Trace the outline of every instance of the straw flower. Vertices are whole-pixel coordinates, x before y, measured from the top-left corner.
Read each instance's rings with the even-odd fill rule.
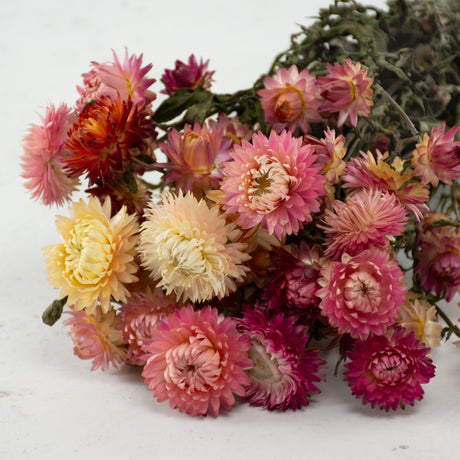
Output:
[[[93,313],[99,301],[103,313],[109,311],[111,298],[117,301],[125,302],[129,294],[125,284],[138,280],[134,274],[138,269],[134,260],[138,228],[136,216],[127,214],[124,207],[115,216],[110,217],[111,202],[109,198],[101,205],[97,198],[90,197],[87,205],[83,200],[75,202],[70,210],[71,214],[69,218],[58,216],[56,220],[58,232],[64,242],[45,248],[46,262],[50,283],[56,288],[60,288],[62,297],[68,296],[68,305],[74,305],[75,310],[85,309],[89,314]]]
[[[225,216],[220,214],[217,206],[210,209],[204,200],[198,201],[189,191],[185,196],[181,192],[177,195],[165,192],[161,205],[151,202],[145,216],[146,220],[142,225],[140,250],[145,268],[151,272],[152,279],[158,281],[157,286],[165,287],[167,295],[174,292],[178,300],[203,301],[209,300],[216,296],[220,299],[236,289],[235,281],[241,281],[244,277],[247,269],[241,264],[250,257],[243,251],[245,247],[242,243],[232,243],[241,233],[234,224],[226,223]]]

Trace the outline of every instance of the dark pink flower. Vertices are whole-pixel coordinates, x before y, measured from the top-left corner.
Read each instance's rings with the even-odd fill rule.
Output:
[[[189,58],[187,64],[179,60],[176,60],[174,69],[166,69],[161,79],[164,84],[166,89],[161,91],[162,93],[171,95],[180,89],[196,89],[200,87],[205,89],[209,89],[213,80],[212,76],[216,71],[208,71],[208,66],[209,60],[204,62],[201,58],[199,64],[193,54]]]
[[[376,406],[387,411],[390,409],[395,410],[400,406],[403,410],[406,405],[414,405],[414,401],[423,399],[424,392],[421,385],[427,383],[435,374],[435,367],[427,356],[431,348],[425,347],[416,340],[413,333],[406,334],[404,328],[398,326],[386,336],[379,336],[371,335],[364,341],[356,341],[352,350],[348,352],[347,357],[352,361],[346,364],[345,379],[349,384],[355,397],[362,398],[364,404],[370,403],[372,407]]]
[[[250,405],[261,406],[271,411],[276,410],[286,411],[288,409],[296,410],[309,404],[308,398],[311,394],[321,392],[314,383],[324,380],[318,373],[324,364],[324,360],[319,357],[319,349],[305,349],[309,338],[306,328],[301,325],[296,325],[297,316],[284,316],[281,312],[270,320],[267,313],[258,308],[254,310],[246,308],[243,318],[238,320],[238,328],[249,340],[252,346],[249,352],[249,357],[254,361],[254,367],[248,371],[250,382],[246,390]]]

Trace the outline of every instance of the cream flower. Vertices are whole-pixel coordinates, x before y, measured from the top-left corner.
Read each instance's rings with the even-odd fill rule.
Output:
[[[216,296],[221,298],[236,289],[235,280],[241,282],[248,268],[240,264],[250,258],[244,251],[245,245],[240,243],[231,243],[242,233],[232,224],[227,224],[224,216],[220,214],[217,206],[210,209],[204,200],[198,201],[190,192],[185,195],[181,193],[177,196],[170,193],[165,193],[161,204],[152,202],[146,214],[146,220],[142,225],[140,240],[140,249],[144,267],[151,271],[152,278],[159,281],[157,285],[166,288],[167,294],[175,292],[177,300],[206,301]]]
[[[134,259],[138,228],[136,216],[127,214],[124,206],[115,216],[111,217],[111,202],[108,198],[102,206],[96,197],[90,197],[87,205],[83,200],[73,203],[70,218],[58,216],[56,220],[57,229],[64,243],[47,247],[44,251],[47,258],[46,264],[50,283],[56,288],[60,288],[62,297],[68,296],[67,304],[74,305],[75,310],[85,309],[89,315],[93,313],[99,301],[104,314],[109,311],[111,297],[116,301],[126,302],[129,293],[124,284],[136,281],[137,266]]]

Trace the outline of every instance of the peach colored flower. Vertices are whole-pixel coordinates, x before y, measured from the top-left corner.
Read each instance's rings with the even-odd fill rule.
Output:
[[[45,109],[45,115],[41,117],[42,125],[30,125],[28,134],[24,137],[23,144],[24,153],[21,158],[22,168],[22,177],[26,179],[25,187],[32,192],[33,198],[40,200],[46,205],[62,205],[64,201],[70,200],[71,194],[76,191],[79,184],[79,179],[68,174],[65,169],[65,160],[69,152],[66,146],[67,133],[73,122],[76,115],[65,104],[61,104],[57,109],[51,104]]]
[[[129,292],[125,284],[138,280],[134,274],[138,269],[134,259],[138,228],[136,216],[127,214],[124,207],[112,218],[110,213],[111,207],[110,199],[105,200],[103,207],[96,197],[90,197],[87,205],[83,200],[73,203],[70,218],[58,216],[56,220],[57,229],[64,243],[47,247],[44,251],[47,258],[46,264],[50,282],[54,287],[60,289],[62,297],[68,296],[67,304],[74,305],[75,310],[85,309],[89,315],[93,313],[99,302],[103,313],[109,312],[112,297],[115,301],[126,302]]]
[[[288,235],[297,234],[304,224],[312,220],[311,214],[320,210],[319,198],[324,192],[324,178],[319,173],[319,167],[314,163],[317,157],[311,146],[302,145],[302,139],[292,137],[291,133],[284,131],[279,135],[272,131],[268,139],[260,132],[253,134],[252,145],[244,140],[241,146],[235,145],[231,154],[232,160],[224,163],[224,172],[226,176],[221,183],[221,188],[227,195],[222,202],[227,212],[240,214],[236,222],[244,228],[252,227],[260,223],[271,234],[275,234],[279,240]]]
[[[320,94],[326,100],[320,105],[319,110],[331,113],[338,113],[338,119],[337,124],[340,128],[348,119],[352,126],[356,126],[358,116],[369,116],[373,102],[373,91],[371,87],[374,79],[367,76],[367,69],[361,67],[360,63],[353,64],[350,59],[346,59],[342,66],[336,62],[333,66],[327,65],[328,75],[318,79],[317,83],[320,90]]]
[[[294,132],[299,129],[304,133],[311,131],[309,123],[314,122],[320,122],[322,119],[318,111],[319,101],[316,96],[317,90],[316,77],[306,69],[299,72],[296,66],[292,65],[289,69],[279,68],[273,77],[266,76],[263,81],[264,89],[257,91],[257,93],[261,99],[261,103],[265,113],[265,120],[269,123],[273,125],[273,129],[279,133],[285,128]]]
[[[104,372],[108,368],[110,364],[117,368],[126,362],[126,348],[123,344],[121,333],[117,327],[120,321],[115,312],[112,308],[104,314],[98,305],[90,314],[83,310],[66,312],[72,317],[65,320],[64,325],[68,326],[74,343],[74,353],[81,359],[93,359],[93,364],[91,370],[93,371],[100,367]]]
[[[229,411],[235,402],[233,394],[245,396],[244,386],[250,382],[244,371],[252,366],[247,353],[250,346],[248,340],[236,331],[234,323],[231,318],[225,318],[219,314],[216,308],[207,307],[195,312],[190,305],[174,312],[161,321],[151,340],[146,340],[147,360],[142,373],[149,390],[153,390],[153,395],[161,402],[169,399],[170,407],[194,416],[211,414],[217,416],[221,407]]]
[[[216,296],[220,299],[236,289],[235,281],[242,281],[248,268],[241,264],[250,257],[244,252],[245,245],[240,243],[232,243],[241,233],[234,224],[227,223],[224,216],[219,211],[217,206],[210,209],[204,200],[199,201],[189,192],[184,196],[181,191],[177,196],[169,192],[162,195],[163,202],[159,204],[151,202],[145,216],[146,220],[142,224],[139,249],[143,259],[143,266],[151,272],[152,279],[158,281],[157,286],[165,287],[167,295],[174,292],[178,300],[207,301]]]

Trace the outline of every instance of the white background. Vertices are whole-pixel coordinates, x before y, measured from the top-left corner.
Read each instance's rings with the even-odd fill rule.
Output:
[[[330,356],[327,382],[320,385],[322,393],[314,397],[310,406],[297,412],[271,413],[242,404],[217,418],[191,418],[155,401],[138,372],[132,369],[90,372],[90,363],[74,357],[72,341],[60,321],[52,329],[41,323],[42,310],[59,294],[47,284],[41,247],[58,242],[54,221],[56,211],[31,201],[23,187],[18,160],[21,153],[21,140],[29,123],[39,123],[38,115],[48,102],[73,104],[77,96],[75,86],[81,82],[80,74],[88,71],[91,59],[101,62],[111,60],[111,48],[122,56],[125,46],[133,53],[144,53],[144,63],[153,62],[152,76],[159,80],[165,68],[172,68],[176,58],[184,60],[192,53],[210,60],[210,68],[216,70],[213,89],[217,92],[230,92],[248,87],[268,68],[276,54],[288,48],[290,35],[299,30],[296,23],[306,24],[329,0],[229,1],[83,0],[69,2],[61,0],[1,1],[0,12],[0,133],[0,198],[1,202],[0,315],[0,459],[155,458],[239,458],[270,459],[293,458],[324,459],[433,459],[458,458],[459,447],[460,381],[460,350],[446,342],[434,355],[438,376],[427,386],[424,400],[405,410],[387,414],[363,405],[352,396],[341,375],[333,377],[334,355]],[[455,319],[459,313],[455,303],[447,308]],[[383,0],[369,0],[369,4],[384,6]],[[163,86],[158,81],[153,88],[158,93]]]

